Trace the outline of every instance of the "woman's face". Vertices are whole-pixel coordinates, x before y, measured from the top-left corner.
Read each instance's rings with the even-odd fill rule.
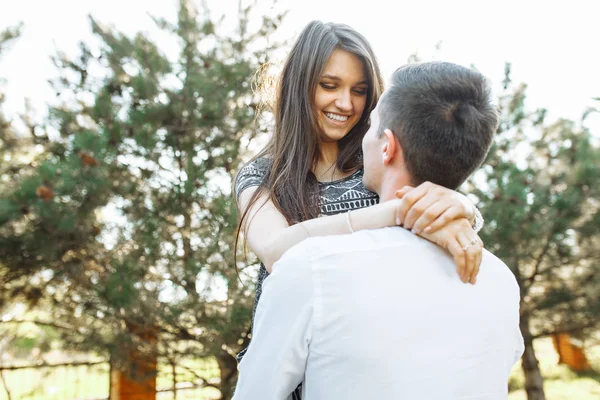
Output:
[[[314,102],[319,125],[324,133],[322,140],[329,142],[338,141],[346,136],[361,118],[366,104],[368,89],[368,84],[363,64],[357,56],[344,50],[336,49],[332,53],[327,62],[317,85]]]

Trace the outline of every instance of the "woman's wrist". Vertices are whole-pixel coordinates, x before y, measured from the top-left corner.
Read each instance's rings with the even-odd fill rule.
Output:
[[[373,229],[396,226],[396,219],[395,217],[397,206],[399,199],[393,199],[373,206],[367,207],[357,210],[353,210],[351,216],[350,215],[353,230],[355,231]],[[346,227],[347,225],[347,221],[345,221]]]
[[[480,231],[484,225],[484,219],[481,213],[477,207],[473,205],[474,211],[474,220],[472,223],[472,227],[473,229],[476,233]]]
[[[464,202],[467,213],[466,217],[470,223],[472,227],[475,232],[479,232],[484,225],[484,221],[483,217],[481,213],[475,204],[469,200],[466,196],[462,195],[464,199]]]

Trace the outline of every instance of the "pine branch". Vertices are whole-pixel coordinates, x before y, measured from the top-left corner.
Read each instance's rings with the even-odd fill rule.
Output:
[[[557,222],[554,222],[546,239],[544,246],[537,257],[533,272],[526,280],[527,285],[531,286],[539,272],[542,263],[544,258],[548,252],[550,248],[552,238],[556,230]],[[561,216],[559,212],[558,215],[555,216],[554,221],[558,221]]]

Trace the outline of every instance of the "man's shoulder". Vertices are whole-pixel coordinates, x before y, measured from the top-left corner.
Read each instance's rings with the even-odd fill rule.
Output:
[[[310,243],[306,243],[302,242],[288,250],[273,266],[272,271],[265,279],[263,285],[263,293],[274,291],[279,301],[284,301],[296,303],[308,303],[312,302],[314,291],[314,270],[310,255],[307,251],[315,247]],[[259,305],[263,303],[262,296]]]
[[[309,238],[296,245],[287,251],[282,257],[280,261],[288,262],[292,260],[301,260],[305,262],[312,262],[326,257],[371,251],[377,251],[383,248],[392,246],[400,248],[404,247],[421,246],[428,246],[429,242],[414,235],[403,228],[395,227],[361,231],[350,234]]]
[[[482,267],[480,274],[484,274],[489,277],[492,282],[497,286],[502,285],[508,286],[518,293],[520,290],[515,276],[510,267],[495,255],[484,248],[483,252]]]
[[[365,235],[361,233],[352,234],[309,238],[294,246],[287,251],[282,256],[273,266],[273,272],[265,281],[265,285],[277,284],[279,287],[288,283],[293,285],[293,292],[301,292],[307,295],[312,292],[315,277],[327,271],[331,272],[331,268],[323,269],[323,261],[329,257],[343,256],[353,252],[360,251],[369,248],[369,243],[364,241],[371,235]],[[332,265],[337,269],[338,263],[333,263]]]

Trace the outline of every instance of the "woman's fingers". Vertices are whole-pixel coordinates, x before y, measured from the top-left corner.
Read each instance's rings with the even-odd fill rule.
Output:
[[[439,201],[430,205],[416,220],[413,225],[413,231],[418,234],[422,232],[429,233],[433,233],[443,227],[456,218],[457,212],[452,209],[455,208],[443,202]]]
[[[420,189],[420,185],[419,187],[411,190],[404,194],[402,198],[401,202],[396,214],[397,218],[396,225],[401,225],[409,229],[411,228],[404,226],[406,216],[408,212],[413,206],[416,202],[420,200],[427,192],[426,190]]]
[[[420,219],[424,219],[427,221],[432,221],[439,215],[436,207],[435,206],[441,203],[431,196],[425,195],[418,200],[407,212],[402,226],[407,229],[413,230],[414,233],[420,233],[427,225],[422,226],[420,230],[417,230],[416,222]],[[445,210],[441,210],[442,213]]]
[[[463,246],[463,250],[465,253],[466,262],[465,273],[462,277],[464,282],[469,282],[474,284],[477,276],[479,272],[482,259],[482,251],[481,242],[475,233],[471,232],[470,236],[465,232],[461,231],[459,235],[459,242]]]
[[[460,244],[456,239],[457,238],[453,238],[447,242],[447,248],[451,255],[452,255],[456,265],[456,269],[457,273],[462,281],[466,283],[466,281],[462,278],[465,274],[466,268],[466,256],[462,246]]]
[[[480,271],[480,267],[482,262],[483,254],[483,243],[480,238],[476,235],[473,239],[477,242],[473,245],[477,250],[477,257],[474,270],[470,278],[470,283],[474,284],[476,283],[476,279]]]
[[[409,229],[418,234],[422,232],[429,233],[434,233],[450,223],[453,220],[466,217],[466,207],[463,200],[464,196],[456,192],[429,182],[425,182],[414,188],[407,186],[396,192],[396,196],[402,200],[396,213],[397,217],[397,224]]]
[[[465,231],[460,231],[447,241],[447,247],[446,247],[453,257],[457,267],[457,272],[461,280],[465,283],[475,284],[476,278],[480,270],[480,266],[482,261],[482,242],[476,234],[471,238]]]
[[[450,223],[450,222],[462,217],[462,211],[461,207],[454,205],[440,204],[440,209],[444,209],[443,213],[439,214],[432,222],[426,225],[422,230],[427,233],[432,233],[437,231]]]
[[[411,186],[404,186],[403,188],[397,191],[396,192],[396,197],[401,199],[402,198],[409,192],[413,189],[415,189]]]

